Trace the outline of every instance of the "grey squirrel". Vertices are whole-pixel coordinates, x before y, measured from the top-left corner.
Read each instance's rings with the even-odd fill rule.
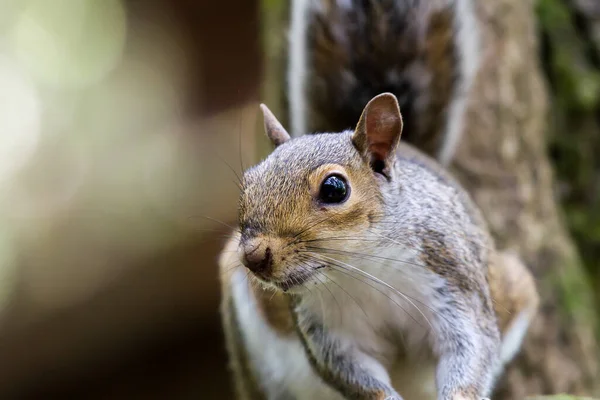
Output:
[[[337,84],[352,88],[353,82],[370,76],[353,61],[346,66],[318,58],[344,54],[326,46],[345,39],[348,51],[370,53],[360,43],[371,30],[385,29],[378,39],[402,44],[405,32],[411,32],[404,49],[419,45],[411,41],[430,28],[432,11],[443,5],[451,10],[451,22],[461,10],[460,0],[435,2],[370,0],[296,1],[292,5],[291,54],[299,41],[304,48],[302,71],[291,71],[290,92],[291,119],[295,132],[292,138],[266,106],[262,105],[266,133],[276,149],[263,161],[244,172],[239,208],[239,225],[220,256],[223,325],[238,399],[335,399],[478,400],[490,395],[503,366],[516,355],[539,303],[533,277],[516,256],[496,250],[481,214],[461,186],[433,159],[400,140],[405,120],[417,136],[452,123],[433,121],[409,121],[400,112],[398,97],[403,96],[411,118],[423,118],[427,110],[453,107],[433,105],[440,100],[420,92],[394,94],[382,90],[385,79],[344,92]],[[363,104],[354,129],[324,130],[306,136],[317,126],[342,126],[371,92],[377,93]],[[406,80],[423,59],[409,59],[390,54],[389,59],[407,68]],[[304,22],[303,37],[294,36],[298,13]],[[442,159],[452,153],[445,144],[432,152]],[[463,100],[465,84],[446,99]],[[369,42],[372,47],[380,43],[383,57],[394,48],[379,42]],[[328,38],[321,46],[332,51],[318,53],[319,35]],[[393,26],[400,16],[411,28]],[[371,21],[377,15],[388,30]],[[447,120],[459,116],[448,111]],[[375,58],[372,65],[388,62]],[[438,78],[427,78],[429,86]],[[447,29],[457,26],[446,22]],[[344,32],[354,32],[343,39]]]

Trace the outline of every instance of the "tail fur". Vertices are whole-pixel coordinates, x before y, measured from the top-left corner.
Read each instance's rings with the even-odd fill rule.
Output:
[[[471,87],[479,66],[480,42],[478,25],[473,0],[292,0],[288,55],[287,86],[290,126],[293,137],[312,132],[332,132],[353,128],[360,116],[361,111],[370,99],[381,92],[393,92],[399,100],[405,123],[403,139],[445,163],[450,161],[463,129],[463,120]]]

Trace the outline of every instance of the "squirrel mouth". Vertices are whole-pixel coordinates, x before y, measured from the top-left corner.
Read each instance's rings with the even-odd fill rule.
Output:
[[[270,283],[274,285],[282,291],[286,292],[293,288],[300,287],[310,280],[314,277],[314,272],[319,269],[326,267],[324,266],[318,266],[309,272],[293,273],[288,276],[287,279],[279,281],[270,281]]]
[[[285,292],[293,288],[301,286],[307,281],[311,278],[308,276],[303,275],[301,276],[294,276],[284,281],[272,282],[271,283],[278,287],[281,290]]]

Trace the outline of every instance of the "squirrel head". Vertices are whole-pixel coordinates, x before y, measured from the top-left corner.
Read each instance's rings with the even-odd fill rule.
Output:
[[[354,131],[314,134],[291,139],[288,133],[265,105],[260,105],[264,115],[265,130],[275,149],[264,161],[245,171],[239,209],[240,238],[238,251],[241,262],[260,280],[282,290],[294,288],[315,277],[318,270],[330,264],[326,253],[319,255],[312,251],[327,242],[341,249],[348,248],[348,243],[339,238],[362,238],[373,223],[383,215],[386,187],[393,184],[395,155],[402,131],[402,120],[397,100],[393,94],[385,93],[373,98],[365,107]],[[355,240],[356,245],[360,245],[360,240]]]

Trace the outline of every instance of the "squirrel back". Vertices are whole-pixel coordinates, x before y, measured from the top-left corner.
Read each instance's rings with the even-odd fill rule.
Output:
[[[397,97],[405,120],[403,139],[445,164],[450,163],[461,134],[468,95],[479,66],[480,43],[475,12],[471,0],[292,0],[287,78],[289,114],[292,137],[315,132],[338,132],[353,127],[368,101],[381,92],[391,92]]]

